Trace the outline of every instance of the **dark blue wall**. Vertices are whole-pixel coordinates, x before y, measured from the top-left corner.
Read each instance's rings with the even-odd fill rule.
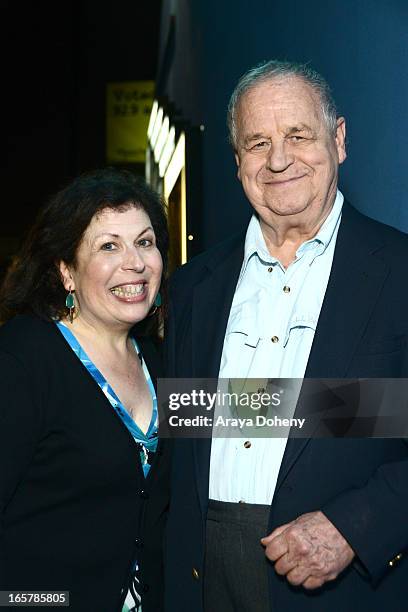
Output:
[[[203,135],[203,160],[204,188],[203,235],[204,245],[209,246],[241,227],[248,218],[250,210],[236,177],[235,162],[226,138],[225,111],[231,91],[240,75],[253,65],[265,59],[278,58],[309,62],[326,77],[332,87],[340,112],[346,117],[348,126],[348,157],[340,171],[340,185],[344,193],[362,212],[408,232],[408,175],[405,156],[408,143],[408,0],[297,0],[251,0],[175,0],[164,2],[161,35],[163,44],[170,12],[176,16],[176,40],[174,58],[165,89],[171,99],[193,123],[206,125]]]

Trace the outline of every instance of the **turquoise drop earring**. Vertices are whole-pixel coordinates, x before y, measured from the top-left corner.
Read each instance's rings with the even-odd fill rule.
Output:
[[[67,308],[68,310],[69,308],[69,318],[71,325],[73,322],[75,307],[75,303],[74,296],[71,289],[70,287],[68,295],[66,297],[65,304]]]
[[[158,292],[155,299],[154,304],[157,307],[155,308],[159,308],[162,304],[162,300],[160,292]]]
[[[161,295],[160,292],[156,295],[156,297],[154,301],[152,310],[151,310],[147,316],[151,317],[151,316],[155,315],[157,311],[160,307],[162,303]]]

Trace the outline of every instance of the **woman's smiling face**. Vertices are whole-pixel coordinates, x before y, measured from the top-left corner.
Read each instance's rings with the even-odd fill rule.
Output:
[[[79,316],[83,321],[95,326],[129,328],[146,317],[152,306],[160,286],[162,270],[162,257],[156,245],[156,238],[149,217],[143,209],[130,204],[122,210],[104,209],[93,217],[83,237],[77,252],[75,266],[68,266],[63,262],[59,263],[65,290],[74,289],[76,301],[79,307]]]

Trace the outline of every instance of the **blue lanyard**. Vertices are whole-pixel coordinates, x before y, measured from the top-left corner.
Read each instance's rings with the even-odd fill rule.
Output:
[[[90,359],[73,334],[64,324],[59,321],[55,323],[71,348],[92,376],[99,386],[115,411],[129,431],[139,448],[140,454],[140,458],[145,478],[150,470],[152,455],[157,449],[158,440],[157,436],[158,424],[157,400],[155,391],[152,380],[147,367],[139,348],[134,338],[132,340],[135,350],[141,361],[143,371],[152,399],[153,408],[151,420],[146,434],[139,428],[126,409],[112,388],[102,374]]]

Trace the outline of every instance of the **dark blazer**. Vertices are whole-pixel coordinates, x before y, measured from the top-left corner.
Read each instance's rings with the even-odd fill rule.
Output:
[[[151,470],[145,481],[138,450],[130,434],[94,380],[69,346],[55,325],[30,316],[20,316],[5,324],[0,332],[0,590],[70,590],[70,609],[74,612],[119,612],[134,560],[138,559],[141,568],[144,612],[156,612],[162,609],[162,533],[168,505],[169,446],[160,442]],[[139,341],[153,380],[160,374],[160,360],[150,341]]]
[[[315,591],[292,587],[276,574],[271,563],[269,574],[270,602],[265,602],[265,609],[275,612],[382,611],[387,609],[406,611],[408,598],[408,562],[404,554],[408,546],[408,447],[406,441],[399,439],[290,439],[287,444],[270,512],[269,532],[306,512],[322,510],[346,538],[356,553],[356,559],[336,580]],[[306,377],[332,378],[353,377],[407,377],[408,289],[405,279],[408,262],[408,236],[364,216],[345,203],[337,240],[331,273],[307,367]],[[168,377],[217,377],[229,313],[243,258],[244,238],[244,234],[229,240],[180,269],[173,278],[167,343]],[[211,440],[178,440],[175,449],[172,499],[167,534],[166,612],[200,612],[202,608],[202,578]]]

